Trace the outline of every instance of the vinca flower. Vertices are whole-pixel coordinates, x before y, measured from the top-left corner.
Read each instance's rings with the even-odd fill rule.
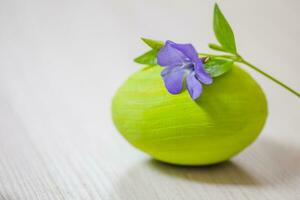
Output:
[[[204,66],[202,60],[198,56],[197,52],[194,47],[190,44],[179,44],[168,40],[165,44],[159,51],[157,54],[157,63],[165,68],[161,73],[166,87],[169,93],[173,94],[177,94],[181,92],[183,85],[183,81],[186,80],[186,86],[191,97],[195,100],[201,95],[202,91],[202,83],[207,85],[212,83],[212,77],[205,71]]]

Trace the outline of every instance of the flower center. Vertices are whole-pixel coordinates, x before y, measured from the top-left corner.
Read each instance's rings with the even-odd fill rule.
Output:
[[[194,71],[194,66],[195,66],[193,62],[188,62],[184,64],[183,68],[191,71]]]

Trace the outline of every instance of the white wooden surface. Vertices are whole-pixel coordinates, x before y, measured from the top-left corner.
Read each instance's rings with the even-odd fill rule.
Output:
[[[89,0],[85,1],[69,0],[0,0],[0,200],[89,200],[93,199],[116,200],[182,200],[242,199],[269,200],[280,199],[293,200],[300,199],[300,100],[256,73],[251,72],[266,92],[269,103],[269,117],[265,128],[257,142],[229,162],[213,167],[183,168],[159,163],[131,147],[118,133],[111,122],[110,107],[111,98],[116,90],[126,78],[141,66],[132,63],[132,59],[146,49],[139,40],[140,36],[194,43],[198,50],[207,51],[206,43],[213,40],[211,22],[213,1],[186,0],[182,1],[153,0],[149,1],[133,0]],[[300,1],[296,0],[228,0],[221,1],[220,5],[234,28],[239,48],[243,55],[300,92],[299,64],[300,28]]]

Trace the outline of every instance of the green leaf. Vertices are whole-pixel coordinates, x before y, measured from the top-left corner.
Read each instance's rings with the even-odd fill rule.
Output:
[[[214,11],[213,26],[215,34],[215,35],[217,39],[224,49],[231,53],[237,54],[235,53],[237,53],[234,35],[232,30],[229,24],[224,16],[221,11],[217,4],[215,4]]]
[[[143,41],[144,42],[150,47],[153,49],[159,49],[163,47],[164,45],[165,44],[161,41],[158,41],[150,39],[145,38],[141,38]]]
[[[232,60],[218,59],[211,59],[203,66],[205,66],[205,70],[213,77],[217,77],[222,75],[227,72],[232,68],[233,62]]]
[[[164,45],[165,44],[161,41],[158,41],[150,39],[145,38],[141,38],[148,46],[152,48],[153,49],[149,51],[138,57],[134,59],[134,61],[140,64],[154,65],[157,64],[157,59],[156,57],[158,52]]]
[[[135,62],[141,64],[155,65],[157,62],[157,58],[156,58],[158,50],[157,49],[153,49],[134,59]]]
[[[216,45],[218,44],[209,43],[209,48],[210,48],[217,51],[227,52],[226,49],[225,50],[222,46]]]

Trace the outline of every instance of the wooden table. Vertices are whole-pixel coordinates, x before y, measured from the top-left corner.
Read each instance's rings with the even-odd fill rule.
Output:
[[[199,1],[195,0],[177,1],[155,0],[150,1],[130,0],[99,0],[78,1],[62,0],[1,0],[0,5],[0,195],[0,200],[97,200],[168,200],[212,200],[216,199],[235,200],[251,199],[260,200],[300,200],[300,100],[255,72],[248,70],[262,86],[267,96],[269,104],[269,115],[267,123],[259,139],[247,149],[230,161],[216,166],[185,168],[160,163],[131,147],[119,134],[112,124],[110,111],[111,99],[116,90],[129,75],[141,67],[133,63],[132,59],[147,49],[139,40],[140,36],[162,39],[171,39],[181,42],[191,42],[202,52],[208,51],[207,42],[214,40],[211,23],[213,1]],[[261,0],[241,1],[228,0],[220,2],[221,7],[235,30],[238,47],[241,53],[251,61],[296,89],[300,91],[299,65],[300,27],[299,1],[295,0],[282,1]]]

